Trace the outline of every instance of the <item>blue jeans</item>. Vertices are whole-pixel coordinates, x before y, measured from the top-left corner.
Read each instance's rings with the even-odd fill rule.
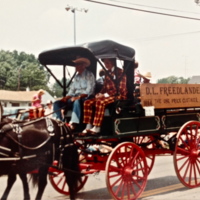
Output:
[[[59,100],[55,102],[54,103],[53,109],[55,113],[56,116],[55,117],[60,120],[63,121],[65,120],[62,117],[61,113],[61,109],[73,110],[72,111],[72,113],[70,122],[74,123],[78,123],[79,125],[80,121],[82,112],[82,107],[83,103],[85,100],[85,98],[77,100],[73,102],[72,102],[70,98],[67,102],[64,102]]]

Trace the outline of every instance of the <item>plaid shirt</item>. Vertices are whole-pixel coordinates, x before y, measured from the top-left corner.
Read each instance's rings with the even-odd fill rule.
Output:
[[[114,81],[110,79],[110,78],[107,74],[105,78],[103,87],[100,93],[105,94],[103,93],[108,93],[110,97],[111,96],[116,96],[117,99],[126,99],[127,97],[127,91],[126,82],[126,78],[125,73],[121,78],[123,71],[123,70],[117,67],[116,67],[114,71],[109,74],[113,77]],[[118,92],[114,82],[115,81],[117,81],[117,85],[118,89]],[[117,76],[117,80],[116,78]],[[119,81],[121,82],[118,82]]]

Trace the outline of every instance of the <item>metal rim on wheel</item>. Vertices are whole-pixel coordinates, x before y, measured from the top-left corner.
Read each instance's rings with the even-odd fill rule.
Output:
[[[177,135],[177,139],[174,154],[174,165],[177,176],[182,184],[186,186],[187,187],[192,188],[200,186],[200,122],[196,121],[189,121],[182,126]]]
[[[135,144],[130,142],[123,142],[118,145],[114,148],[107,161],[106,166],[106,181],[107,187],[110,193],[114,198],[118,200],[122,200],[126,199],[129,200],[133,200],[137,199],[144,190],[146,185],[148,172],[148,168],[145,155],[142,149]]]

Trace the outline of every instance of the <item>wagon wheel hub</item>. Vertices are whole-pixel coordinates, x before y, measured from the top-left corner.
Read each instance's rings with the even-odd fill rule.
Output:
[[[198,157],[200,152],[199,151],[197,147],[197,141],[196,140],[192,140],[190,144],[190,149],[191,147],[190,154],[190,161],[193,163],[195,163]]]
[[[199,150],[195,148],[192,148],[190,154],[190,161],[193,163],[195,163],[199,155]]]
[[[135,172],[131,166],[126,166],[125,168],[124,166],[123,175],[123,179],[126,180],[131,180],[133,175],[135,175]]]

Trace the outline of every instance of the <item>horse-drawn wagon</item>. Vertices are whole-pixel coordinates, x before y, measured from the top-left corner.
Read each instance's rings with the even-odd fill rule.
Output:
[[[128,96],[127,100],[117,100],[106,110],[101,130],[101,134],[97,137],[91,136],[83,137],[75,136],[75,143],[79,148],[81,161],[80,166],[81,170],[86,176],[79,185],[79,190],[83,187],[87,180],[87,175],[102,170],[106,172],[106,181],[107,187],[111,195],[116,199],[137,199],[145,188],[148,175],[153,167],[156,155],[172,155],[174,158],[174,164],[175,170],[180,181],[187,187],[191,188],[199,186],[199,142],[200,136],[199,132],[200,86],[196,84],[140,84],[140,103],[136,103],[134,93],[136,86],[134,84],[135,50],[129,47],[119,44],[115,42],[106,40],[104,41],[94,42],[67,48],[55,49],[43,52],[39,56],[39,61],[52,73],[48,66],[53,65],[63,65],[63,70],[64,80],[66,79],[66,66],[73,66],[72,60],[81,55],[91,60],[91,64],[89,68],[96,76],[97,66],[103,66],[100,59],[107,58],[117,58],[127,77],[127,82]],[[51,176],[50,178],[52,183],[57,190],[63,193],[67,193],[64,188],[61,182],[62,177]],[[59,83],[63,90],[63,95],[66,94],[65,80],[63,85]],[[84,129],[82,125],[77,131],[78,132]]]
[[[131,48],[109,40],[96,42],[88,43],[71,47],[67,47],[45,51],[39,55],[39,61],[49,72],[63,89],[63,96],[66,96],[66,90],[71,84],[66,85],[67,68],[74,66],[73,60],[80,56],[87,58],[91,61],[91,65],[87,68],[96,76],[98,66],[104,67],[100,59],[111,58],[116,58],[127,78],[127,86],[128,94],[126,100],[117,100],[108,107],[105,112],[100,134],[97,136],[86,136],[82,137],[78,135],[84,128],[85,124],[80,124],[79,128],[74,132],[74,144],[78,147],[80,164],[79,165],[81,171],[84,176],[80,179],[76,192],[82,189],[86,182],[89,174],[105,170],[107,188],[114,199],[124,200],[123,199],[131,200],[137,199],[145,189],[148,175],[153,167],[156,155],[170,155],[174,157],[174,165],[176,173],[179,179],[186,187],[191,188],[200,186],[199,172],[199,158],[200,124],[199,120],[200,112],[200,86],[196,84],[142,84],[139,86],[140,90],[140,101],[136,101],[136,97],[134,93],[136,86],[134,82],[135,54],[135,50]],[[69,195],[69,190],[65,180],[65,173],[63,169],[59,167],[59,161],[54,161],[55,168],[50,168],[50,182],[58,192]],[[63,84],[50,69],[53,64],[57,67],[62,67],[63,75]],[[65,118],[69,119],[70,116],[69,111]],[[114,86],[118,87],[116,81]]]

